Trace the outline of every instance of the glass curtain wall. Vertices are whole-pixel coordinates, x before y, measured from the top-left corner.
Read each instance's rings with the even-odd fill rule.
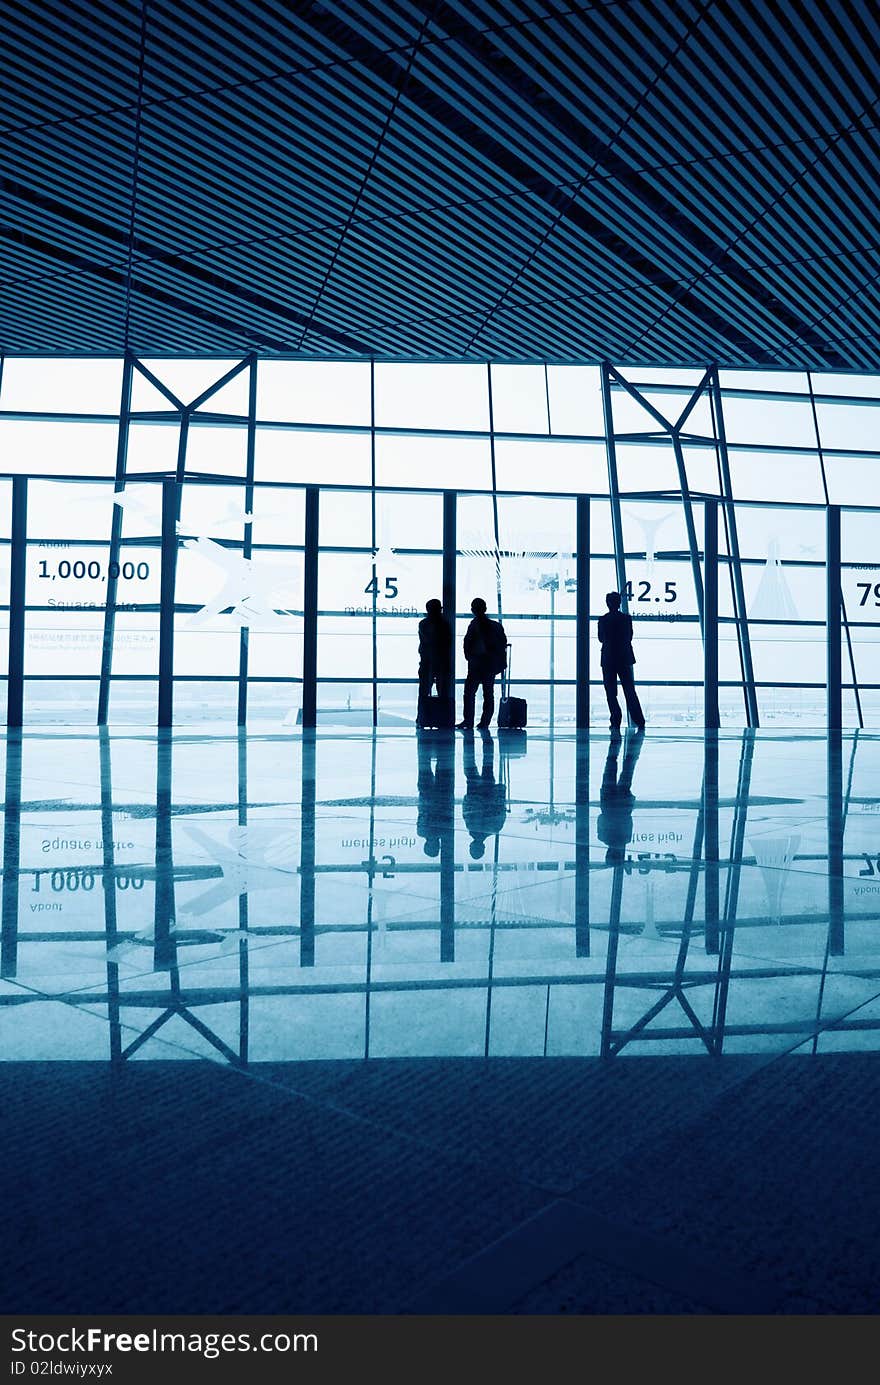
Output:
[[[319,725],[412,725],[416,704],[417,626],[427,599],[439,595],[454,563],[458,650],[474,594],[503,618],[511,646],[511,671],[535,724],[574,725],[578,608],[578,496],[586,497],[589,539],[590,716],[605,720],[595,627],[607,591],[622,587],[637,630],[638,677],[648,718],[656,724],[700,724],[703,718],[704,505],[719,502],[719,701],[722,725],[822,725],[825,718],[827,509],[840,506],[844,725],[876,725],[880,716],[880,576],[876,556],[880,376],[574,366],[221,360],[43,359],[8,357],[0,381],[0,673],[19,689],[24,723],[156,722],[163,680],[172,687],[174,722],[299,724],[307,669]]]

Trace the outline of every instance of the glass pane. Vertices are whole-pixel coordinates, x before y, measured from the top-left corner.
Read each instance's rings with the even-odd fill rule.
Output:
[[[855,451],[880,451],[880,403],[820,403],[816,405],[820,437],[823,447],[845,449]]]
[[[807,378],[806,373],[765,370],[759,371],[739,370],[721,370],[718,375],[723,390],[750,390],[759,391],[763,390],[784,393],[808,393]]]
[[[495,432],[546,434],[549,430],[547,382],[544,366],[534,365],[493,365],[491,369],[492,387],[493,419]]]
[[[587,366],[548,366],[548,376],[550,403],[551,431],[555,434],[592,437],[603,437],[605,433],[599,371],[597,367]]]
[[[369,549],[372,545],[372,500],[369,491],[325,491],[320,494],[319,539],[322,547],[345,546],[355,546]]]
[[[246,466],[247,434],[245,428],[214,426],[198,423],[193,419],[188,430],[186,453],[186,473],[222,474],[244,479]]]
[[[833,373],[813,372],[811,378],[814,393],[817,397],[823,395],[841,395],[880,398],[880,375],[850,374],[841,375]]]
[[[826,455],[825,461],[830,503],[858,505],[870,500],[876,495],[880,470],[880,457],[850,457]]]
[[[2,418],[0,422],[0,449],[4,470],[17,474],[50,474],[112,477],[115,473],[118,433],[118,423],[64,422]]]
[[[794,454],[782,452],[745,452],[730,448],[729,459],[733,495],[739,499],[756,499],[824,503],[824,491],[818,454]]]
[[[0,391],[0,407],[6,411],[17,411],[86,414],[91,413],[118,414],[121,401],[122,359],[36,358],[7,357],[4,361]]]
[[[257,399],[257,418],[268,421],[360,425],[370,426],[370,367],[368,363],[283,361],[261,361],[258,366]]]
[[[166,423],[130,423],[127,456],[127,475],[150,472],[162,472],[174,475],[177,466],[179,446],[179,424],[176,418]]]
[[[33,480],[28,483],[27,515],[29,540],[46,540],[55,548],[73,538],[109,541],[113,509],[113,487],[107,484],[96,485]]]
[[[435,489],[491,489],[491,451],[488,439],[461,438],[406,437],[397,435],[376,437],[376,479],[379,486],[423,486]]]
[[[724,395],[723,412],[727,439],[730,444],[742,443],[816,448],[816,435],[810,400],[762,399]]]
[[[485,365],[379,364],[375,368],[376,424],[381,427],[487,431],[489,426],[488,399],[488,371]]]
[[[499,490],[534,492],[600,493],[607,490],[607,466],[604,446],[588,443],[507,441],[497,440],[495,446],[497,485]]]
[[[667,439],[656,444],[618,442],[616,448],[618,468],[618,481],[621,493],[637,491],[679,490],[679,479],[677,465],[671,444]]]
[[[369,434],[327,433],[259,427],[256,432],[255,459],[255,477],[257,481],[295,482],[300,484],[349,485],[371,485],[371,443]]]

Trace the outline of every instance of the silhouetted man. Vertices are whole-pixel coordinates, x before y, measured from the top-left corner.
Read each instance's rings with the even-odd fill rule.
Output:
[[[451,703],[453,696],[453,690],[451,676],[453,635],[451,625],[442,612],[442,603],[436,598],[426,602],[426,617],[419,622],[419,684],[417,725],[423,725],[425,702],[432,694],[432,688],[436,684],[438,697]],[[451,726],[453,718],[450,713],[446,726]]]
[[[470,854],[473,859],[481,859],[485,853],[485,841],[488,836],[498,834],[502,829],[507,816],[505,783],[496,783],[494,771],[494,745],[491,736],[487,733],[483,735],[482,767],[477,771],[473,737],[465,738],[463,758],[463,765],[467,787],[462,803],[462,810],[465,824],[471,836]]]
[[[458,730],[471,730],[474,726],[476,688],[481,685],[483,702],[478,729],[488,729],[494,710],[494,678],[505,668],[507,642],[502,623],[488,618],[485,600],[476,596],[471,603],[473,618],[464,637],[463,647],[468,666],[463,699],[463,720],[458,725]]]
[[[631,616],[620,611],[621,599],[619,592],[611,592],[606,595],[608,612],[598,620],[598,636],[601,643],[601,665],[612,728],[618,729],[622,722],[622,713],[617,694],[617,681],[619,677],[631,723],[641,730],[645,725],[645,719],[634,685],[633,668],[635,657],[632,646],[633,630]]]

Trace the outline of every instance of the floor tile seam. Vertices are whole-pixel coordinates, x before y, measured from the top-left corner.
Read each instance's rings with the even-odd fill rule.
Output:
[[[38,987],[28,986],[18,978],[6,978],[9,982],[33,993],[35,997],[76,1005],[76,996],[82,992],[94,988],[88,982],[75,989],[61,992],[47,992]],[[260,935],[253,935],[254,941],[260,944],[253,952],[257,953],[267,951],[290,942],[296,935],[292,934],[281,937],[264,937]],[[218,953],[211,956],[176,963],[179,971],[217,961],[223,954]],[[125,985],[145,977],[154,977],[157,972],[153,969],[136,972],[123,978],[121,984]],[[227,929],[216,929],[210,931],[223,931],[234,934],[240,931],[233,924]],[[119,1004],[124,1006],[124,993],[120,992]],[[224,954],[230,956],[235,954]]]
[[[777,957],[773,955],[740,950],[735,954],[734,959],[741,958],[759,964],[798,969],[795,975],[802,974],[832,976],[849,975],[856,979],[874,980],[878,978],[865,976],[864,974],[846,967],[829,967],[825,961],[812,963]],[[785,971],[779,979],[791,978],[792,972]],[[880,979],[880,957],[878,957],[876,968]],[[736,924],[730,926],[736,931]],[[744,976],[735,979],[746,979]]]
[[[755,1060],[748,1070],[733,1078],[724,1087],[710,1095],[700,1110],[687,1118],[684,1124],[676,1127],[679,1132],[686,1130],[697,1131],[732,1095],[741,1093],[746,1086],[761,1079],[774,1064],[783,1059],[794,1056],[797,1050],[825,1032],[833,1032],[835,1022],[847,1017],[877,999],[880,994],[879,990],[875,995],[862,1001],[832,1022],[817,1027],[781,1051],[766,1055],[755,1055]],[[661,1130],[648,1134],[628,1150],[627,1159],[640,1156],[668,1133],[670,1125]],[[586,1190],[595,1177],[591,1174],[589,1178],[581,1181],[570,1190],[569,1197]],[[617,1165],[619,1161],[615,1159],[608,1162]]]
[[[447,1299],[439,1312],[508,1312],[524,1295],[540,1287],[575,1260],[587,1255],[592,1259],[617,1268],[638,1281],[684,1295],[715,1312],[777,1312],[785,1290],[774,1281],[759,1280],[749,1271],[720,1272],[714,1264],[668,1238],[592,1212],[562,1195],[551,1200],[513,1228],[461,1262],[452,1272],[437,1279],[423,1281],[412,1297],[413,1308],[404,1311],[433,1311],[427,1306],[445,1286],[452,1288],[452,1300]],[[542,1220],[551,1219],[557,1212],[565,1218],[561,1236],[552,1236],[553,1248],[545,1247],[544,1264],[536,1264],[536,1256],[529,1257],[527,1267],[522,1267],[523,1253],[519,1253],[520,1262],[507,1285],[502,1298],[484,1295],[483,1285],[496,1287],[506,1272],[510,1276],[511,1248],[518,1241],[541,1240]],[[492,1275],[492,1260],[501,1257],[500,1274]],[[559,1244],[567,1234],[568,1245]]]
[[[440,1139],[432,1139],[406,1131],[388,1121],[365,1115],[344,1104],[296,1087],[281,1083],[250,1067],[244,1068],[227,1062],[216,1065],[219,1070],[255,1081],[292,1100],[302,1101],[313,1109],[340,1117],[354,1124],[391,1137],[433,1156],[439,1156],[452,1164],[497,1176],[498,1170],[489,1155],[452,1149]],[[553,1199],[560,1195],[560,1190],[551,1184],[516,1173],[506,1173],[505,1178],[509,1184]]]

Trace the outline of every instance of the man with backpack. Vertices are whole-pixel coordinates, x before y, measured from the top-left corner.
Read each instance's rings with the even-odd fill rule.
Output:
[[[486,601],[477,596],[471,603],[473,618],[464,637],[463,647],[468,669],[464,687],[463,718],[456,729],[468,731],[474,728],[475,702],[477,686],[482,688],[482,712],[477,729],[488,729],[494,712],[494,684],[496,676],[506,668],[507,641],[502,623],[488,618]]]

